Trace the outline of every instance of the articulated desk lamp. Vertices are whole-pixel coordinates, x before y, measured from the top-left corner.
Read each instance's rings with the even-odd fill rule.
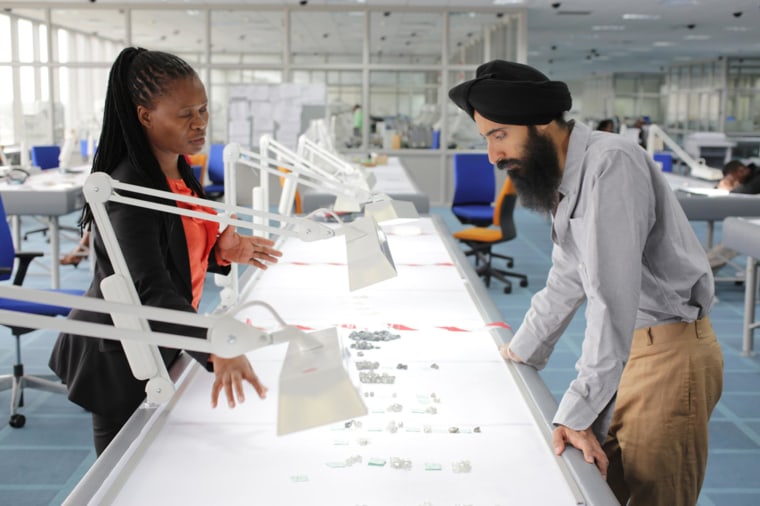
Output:
[[[295,236],[307,241],[323,239],[346,233],[348,245],[362,233],[347,226],[342,231],[305,218],[276,216],[264,213],[266,218],[281,222],[287,226],[272,227],[239,220],[223,214],[211,214],[121,195],[116,190],[206,206],[245,216],[261,216],[261,212],[205,200],[118,182],[103,172],[89,175],[84,187],[84,193],[113,266],[115,273],[102,281],[101,287],[105,300],[58,295],[16,287],[0,287],[0,296],[110,313],[115,326],[38,316],[10,311],[0,311],[0,322],[36,328],[51,328],[88,336],[121,340],[131,369],[136,379],[147,380],[146,392],[149,402],[164,403],[172,396],[174,388],[159,352],[157,345],[214,353],[223,357],[230,357],[267,345],[288,342],[289,346],[280,376],[280,387],[278,433],[283,434],[366,414],[367,410],[349,378],[344,356],[335,330],[309,334],[284,324],[276,312],[264,303],[256,302],[231,308],[219,315],[205,316],[179,311],[142,306],[127,265],[105,208],[107,201],[147,208],[212,221],[226,225],[267,231],[283,236]],[[236,320],[232,316],[252,303],[269,308],[282,328],[276,332],[265,333]],[[148,319],[209,329],[205,340],[151,331]],[[361,279],[378,281],[377,270]],[[367,245],[362,237],[354,240]],[[386,247],[381,253],[389,255]]]
[[[287,222],[291,211],[296,188],[298,183],[334,194],[355,197],[356,192],[336,177],[319,169],[267,136],[262,136],[262,154],[242,149],[239,144],[231,143],[224,148],[225,180],[229,186],[225,192],[226,205],[233,209],[240,210],[234,203],[237,193],[235,172],[243,165],[259,174],[259,186],[253,190],[253,223],[265,225],[268,219]],[[413,204],[406,202],[397,202],[384,195],[374,195],[365,190],[359,190],[365,203],[365,215],[349,223],[341,223],[338,231],[345,231],[346,239],[349,280],[349,287],[352,291],[395,276],[396,270],[385,234],[378,226],[378,221],[413,219],[418,217]],[[268,179],[270,175],[284,178],[286,182],[280,199],[279,214],[269,214]],[[228,286],[223,292],[229,291],[236,298],[238,291],[234,265],[231,275],[217,281]],[[278,228],[260,227],[257,229],[278,235]],[[271,158],[266,155],[274,148],[279,159]],[[288,154],[287,160],[282,159]]]
[[[337,115],[332,115],[329,126],[324,118],[312,120],[305,134],[307,136],[319,145],[332,152],[336,152],[334,145],[334,136],[330,132],[335,130],[336,119]]]
[[[297,185],[301,184],[336,196],[335,211],[359,212],[363,210],[365,216],[373,216],[379,224],[394,224],[419,218],[413,203],[405,201],[397,201],[384,194],[373,193],[369,188],[369,184],[358,172],[349,180],[339,177],[335,171],[327,171],[306,159],[275,140],[268,135],[263,135],[260,140],[260,153],[240,150],[239,162],[266,173],[279,175],[287,180],[281,201],[281,213],[283,210],[283,199],[287,204],[291,203]],[[279,168],[288,169],[288,173],[282,174]],[[293,206],[285,205],[289,209]]]
[[[704,159],[696,160],[691,156],[672,139],[662,128],[655,124],[648,125],[647,142],[647,150],[649,155],[653,157],[657,146],[663,144],[672,150],[678,158],[682,160],[690,169],[690,175],[697,178],[709,180],[719,180],[723,177],[721,169],[713,168],[707,166]]]
[[[131,368],[136,378],[146,380],[146,395],[149,403],[164,404],[172,397],[175,389],[156,346],[162,346],[211,353],[227,359],[272,344],[289,343],[279,380],[278,419],[277,434],[281,435],[365,415],[368,410],[349,376],[346,355],[341,348],[335,328],[307,334],[295,327],[286,325],[272,308],[263,302],[251,302],[245,306],[260,305],[269,310],[281,326],[277,331],[264,332],[236,320],[232,311],[217,315],[201,315],[182,311],[144,306],[126,300],[137,296],[128,274],[115,274],[104,281],[103,292],[107,300],[64,294],[57,294],[10,285],[0,285],[0,297],[69,307],[111,314],[114,326],[0,309],[0,323],[42,329],[51,329],[85,336],[122,341]],[[202,339],[151,331],[147,320],[166,322],[208,329],[206,339]]]
[[[346,236],[346,245],[349,280],[349,289],[353,291],[396,276],[396,270],[385,233],[379,228],[376,220],[369,214],[346,224],[341,222],[335,232]],[[233,177],[233,167],[238,163],[268,175],[272,174],[288,178],[295,178],[294,172],[302,170],[294,166],[287,165],[251,152],[241,150],[239,145],[232,143],[224,148],[225,171]],[[286,213],[275,214],[262,210],[268,208],[267,198],[258,200],[254,199],[254,209],[245,208],[226,203],[215,207],[252,216],[253,223],[234,221],[229,223],[277,235],[283,235],[283,227],[272,227],[266,224],[270,219],[286,225],[290,222],[304,223]],[[234,188],[225,192],[226,197],[234,202],[235,192]],[[297,218],[315,226],[316,222],[307,218]],[[281,173],[279,166],[294,171],[290,173]],[[261,187],[267,187],[267,180],[261,176]],[[312,186],[319,187],[317,182],[309,181]],[[323,224],[328,230],[333,230]]]
[[[331,151],[316,143],[303,134],[299,138],[296,152],[299,156],[317,166],[337,176],[348,183],[369,191],[373,188],[376,182],[375,175],[352,163],[344,159],[336,153]]]

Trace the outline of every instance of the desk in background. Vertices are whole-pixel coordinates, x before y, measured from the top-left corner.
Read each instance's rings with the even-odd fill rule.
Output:
[[[241,280],[241,301],[260,299],[272,305],[288,323],[315,330],[335,325],[346,347],[352,329],[387,330],[400,338],[376,343],[380,348],[351,352],[352,360],[379,361],[377,372],[395,376],[394,384],[361,384],[370,414],[347,426],[345,422],[278,437],[275,428],[278,372],[285,352],[284,345],[260,349],[248,354],[261,380],[270,387],[267,401],[257,400],[249,387],[247,402],[234,410],[209,408],[212,377],[193,361],[180,378],[177,395],[165,407],[140,408],[67,499],[65,504],[264,504],[268,506],[314,504],[347,505],[496,504],[613,505],[614,497],[594,466],[583,462],[579,451],[570,448],[561,458],[552,453],[550,419],[557,405],[533,368],[503,362],[495,345],[512,337],[481,283],[439,220],[424,217],[417,228],[401,227],[388,230],[389,243],[398,271],[398,277],[353,293],[348,292],[343,238],[306,243],[291,238],[278,243],[284,254],[279,264],[265,271],[247,270]],[[246,309],[238,316],[266,329],[276,325],[272,316]],[[393,467],[393,457],[409,461],[410,469]]]
[[[708,226],[706,248],[710,249],[714,242],[714,223],[732,216],[745,217],[760,217],[760,195],[737,194],[725,193],[714,189],[715,183],[685,176],[681,176],[669,173],[663,173],[674,191],[689,221],[706,221]]]
[[[371,191],[386,194],[396,200],[410,201],[414,204],[419,214],[429,214],[429,197],[420,191],[401,163],[398,157],[389,157],[387,164],[368,167],[367,171],[375,175],[377,182]],[[299,189],[301,193],[303,213],[308,213],[321,208],[329,208],[335,203],[335,196],[310,188]]]
[[[89,167],[77,167],[69,173],[62,173],[57,170],[49,170],[31,175],[23,184],[12,184],[6,181],[0,181],[0,193],[7,214],[12,217],[16,248],[22,251],[18,217],[25,215],[46,216],[48,220],[50,245],[51,287],[55,289],[60,288],[60,279],[59,260],[60,256],[59,217],[80,209],[84,206],[83,185],[88,173]]]
[[[748,356],[753,354],[753,331],[760,326],[760,322],[755,322],[755,310],[757,290],[757,275],[758,259],[760,259],[760,219],[750,219],[731,217],[726,219],[723,225],[723,243],[728,247],[737,251],[741,254],[747,255],[747,259],[745,283],[745,303],[742,348],[742,353]]]

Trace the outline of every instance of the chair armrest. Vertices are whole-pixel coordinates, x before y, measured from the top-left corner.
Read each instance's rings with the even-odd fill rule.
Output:
[[[15,256],[19,261],[19,265],[14,278],[13,284],[17,286],[21,286],[24,280],[29,266],[31,262],[34,258],[39,257],[45,254],[41,252],[15,252]]]

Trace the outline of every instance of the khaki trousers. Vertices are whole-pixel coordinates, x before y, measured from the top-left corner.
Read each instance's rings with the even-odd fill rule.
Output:
[[[632,506],[696,506],[706,469],[708,446],[708,420],[721,395],[723,379],[723,358],[708,316],[695,322],[667,324],[635,330],[629,360],[624,370],[618,390],[612,422],[603,448],[610,461],[607,480],[620,503]]]

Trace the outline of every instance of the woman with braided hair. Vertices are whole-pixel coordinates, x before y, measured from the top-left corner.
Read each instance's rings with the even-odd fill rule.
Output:
[[[208,118],[208,101],[205,89],[194,69],[180,58],[167,53],[130,47],[123,50],[112,65],[106,94],[103,126],[91,172],[104,172],[122,182],[185,195],[204,196],[203,190],[183,156],[200,152],[205,143]],[[266,238],[239,235],[232,226],[219,233],[219,224],[123,204],[108,203],[107,210],[142,303],[146,305],[195,312],[200,302],[206,272],[227,273],[232,261],[264,269],[281,255]],[[67,386],[69,399],[92,413],[95,445],[99,456],[145,397],[145,382],[134,378],[120,342],[63,333],[58,338],[50,359],[50,366]],[[244,400],[244,382],[249,382],[262,399],[268,390],[258,379],[245,355],[229,359],[192,351],[192,356],[215,375],[211,398],[214,408],[223,389],[230,409]],[[94,238],[95,272],[86,296],[102,298],[100,282],[114,272],[89,206],[85,206],[80,221],[83,230],[91,229]],[[153,330],[201,338],[205,336],[205,329],[173,324],[150,322]],[[89,322],[112,324],[109,315],[74,309],[68,318]],[[168,366],[178,356],[179,350],[161,348],[161,355]],[[200,211],[213,212],[210,208],[197,207]]]

